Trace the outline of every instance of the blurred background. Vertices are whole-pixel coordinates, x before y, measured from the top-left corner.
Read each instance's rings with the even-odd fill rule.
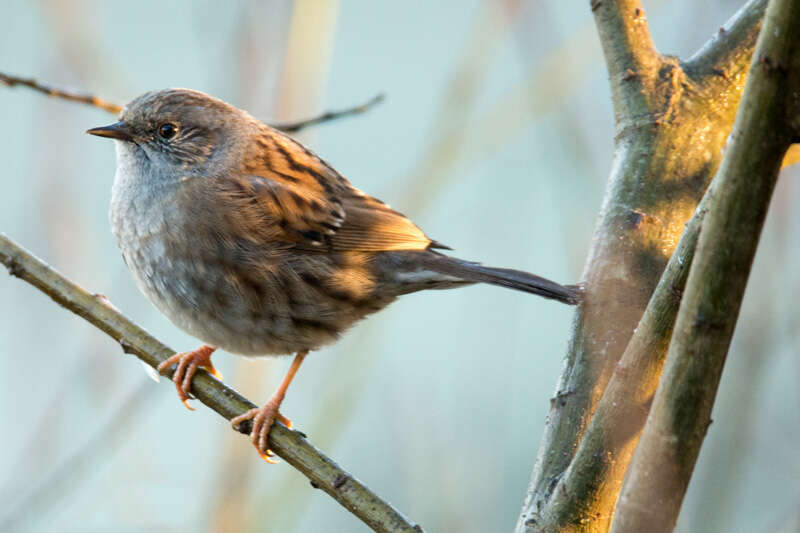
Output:
[[[356,185],[413,217],[430,236],[453,247],[461,257],[530,271],[565,283],[579,280],[612,159],[612,113],[604,63],[587,2],[501,1],[396,2],[287,0],[225,2],[9,1],[0,5],[0,70],[86,91],[122,103],[147,90],[178,86],[209,92],[269,122],[286,122],[361,103],[383,91],[387,101],[366,114],[305,130],[299,137]],[[367,531],[366,527],[286,464],[265,466],[245,439],[206,408],[190,413],[177,401],[172,384],[149,381],[135,357],[124,355],[117,344],[25,283],[0,273],[0,435],[0,521],[10,531],[65,531]],[[562,362],[573,310],[549,301],[489,286],[410,295],[351,330],[338,344],[312,354],[288,394],[283,410],[312,442],[427,531],[510,531],[516,522]],[[718,397],[714,417],[676,531],[793,531],[800,498],[799,322],[800,266],[800,175],[790,168],[779,183]],[[107,209],[115,162],[111,143],[83,134],[85,129],[114,121],[101,110],[0,86],[0,230],[91,291],[107,295],[122,311],[176,350],[199,345],[160,315],[137,291],[108,228]],[[644,2],[655,41],[661,52],[688,57],[736,11],[743,0]],[[227,382],[261,405],[288,368],[289,358],[244,360],[220,353],[215,359]]]

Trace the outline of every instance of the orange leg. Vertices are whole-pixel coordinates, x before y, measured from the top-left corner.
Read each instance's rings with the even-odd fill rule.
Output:
[[[277,390],[263,407],[252,409],[232,419],[231,424],[236,430],[243,421],[252,420],[252,427],[250,435],[251,442],[256,448],[263,459],[270,463],[278,462],[271,459],[272,453],[268,447],[268,434],[275,420],[279,421],[288,427],[292,427],[291,421],[280,413],[279,409],[288,388],[309,350],[305,350],[297,353],[286,375]]]
[[[163,374],[172,364],[178,364],[172,378],[177,390],[179,398],[188,409],[195,410],[188,403],[190,389],[192,379],[198,368],[203,368],[222,381],[222,376],[213,365],[211,362],[211,356],[217,348],[206,345],[204,345],[193,351],[177,353],[159,364],[157,368],[158,372]]]

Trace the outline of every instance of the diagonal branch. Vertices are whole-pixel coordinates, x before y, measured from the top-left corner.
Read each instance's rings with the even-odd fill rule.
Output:
[[[683,63],[684,70],[699,83],[705,86],[706,82],[718,87],[728,85],[730,79],[741,79],[742,85],[749,67],[750,57],[761,27],[761,23],[767,4],[767,0],[750,0],[728,20],[724,26],[691,57]]]
[[[0,262],[6,266],[11,274],[31,284],[49,296],[57,303],[86,320],[119,342],[125,353],[132,354],[154,368],[174,352],[121,314],[101,295],[93,295],[64,277],[0,233]],[[269,433],[269,445],[272,450],[309,479],[313,487],[322,489],[371,528],[379,532],[422,532],[421,527],[411,523],[388,503],[382,500],[367,487],[310,444],[303,434],[276,423]],[[255,405],[205,372],[199,370],[192,383],[192,392],[198,400],[228,420],[256,406]],[[249,432],[250,424],[243,424],[242,431]]]
[[[0,72],[0,83],[10,87],[23,86],[51,97],[85,104],[102,109],[116,115],[120,113],[124,106],[109,102],[93,95],[60,88],[40,82],[33,78],[24,78],[13,76]],[[289,133],[296,133],[306,128],[350,116],[364,113],[385,99],[384,94],[379,94],[363,104],[335,111],[329,111],[312,118],[290,123],[271,125],[276,129]]]
[[[672,531],[702,444],[711,420],[710,415],[763,225],[785,152],[796,137],[797,96],[800,83],[800,0],[771,0],[759,38],[750,73],[731,136],[731,141],[715,180],[716,191],[711,200],[671,342],[663,375],[620,496],[612,531],[617,533],[643,531]]]

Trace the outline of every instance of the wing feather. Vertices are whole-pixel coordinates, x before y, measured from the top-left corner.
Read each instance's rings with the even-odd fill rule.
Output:
[[[250,227],[268,225],[270,230],[261,233],[298,247],[335,251],[366,251],[421,250],[442,245],[430,239],[409,219],[382,202],[359,191],[326,163],[300,144],[274,130],[269,130],[264,144],[259,147],[270,155],[258,163],[248,166],[241,176],[227,176],[219,181],[223,191],[234,203],[240,222]]]

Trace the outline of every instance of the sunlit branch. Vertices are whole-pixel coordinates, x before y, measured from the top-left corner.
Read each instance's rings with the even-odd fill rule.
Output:
[[[635,330],[654,318],[673,319],[669,316],[643,318],[675,246],[720,163],[743,86],[739,80],[721,78],[727,85],[716,95],[697,89],[677,58],[663,57],[654,50],[639,2],[598,0],[591,3],[606,56],[617,115],[616,150],[606,193],[583,276],[587,298],[577,311],[562,373],[549,412],[539,452],[517,526],[518,533],[606,531],[610,527],[616,500],[632,445],[620,435],[609,437],[610,462],[619,459],[617,465],[598,465],[596,460],[604,460],[602,435],[624,423],[625,412],[607,409],[621,391],[616,383],[609,391],[608,386],[630,363],[629,355],[647,355],[639,362],[647,368],[632,371],[647,376],[642,383],[633,383],[640,398],[651,394],[666,346],[660,346],[661,354],[645,354],[637,343],[660,342],[639,336],[630,344]],[[751,55],[753,42],[741,40],[742,55]],[[639,430],[634,423],[626,428],[633,440]],[[665,335],[671,324],[654,324]],[[595,421],[596,410],[601,403],[607,405]],[[565,494],[555,494],[567,485],[574,490]],[[588,442],[581,443],[589,429],[593,433]],[[561,517],[573,517],[565,524]],[[575,460],[575,453],[586,454]]]
[[[638,446],[632,460],[617,506],[611,532],[650,531],[655,533],[672,531],[709,425],[711,412],[758,243],[784,155],[798,132],[793,121],[798,111],[796,94],[800,89],[800,47],[797,30],[800,26],[800,0],[772,0],[765,16],[746,86],[724,158],[715,179],[715,192],[711,199],[668,352],[663,374]]]
[[[600,502],[596,508],[613,509],[626,471],[645,421],[662,370],[685,284],[694,255],[702,224],[713,189],[713,184],[697,208],[666,267],[660,281],[603,394],[589,426],[569,467],[559,481],[548,504],[535,519],[539,525],[554,531],[579,518],[582,508],[581,502]]]
[[[121,111],[123,106],[109,102],[90,94],[73,91],[59,88],[40,82],[32,78],[24,78],[13,76],[0,72],[0,82],[10,87],[23,86],[51,97],[61,99],[87,104],[104,110],[113,114],[117,114]]]
[[[730,85],[730,79],[742,76],[742,84],[750,64],[750,60],[767,4],[767,0],[750,0],[740,9],[691,57],[682,63],[688,75],[702,84],[708,83],[718,86]]]

